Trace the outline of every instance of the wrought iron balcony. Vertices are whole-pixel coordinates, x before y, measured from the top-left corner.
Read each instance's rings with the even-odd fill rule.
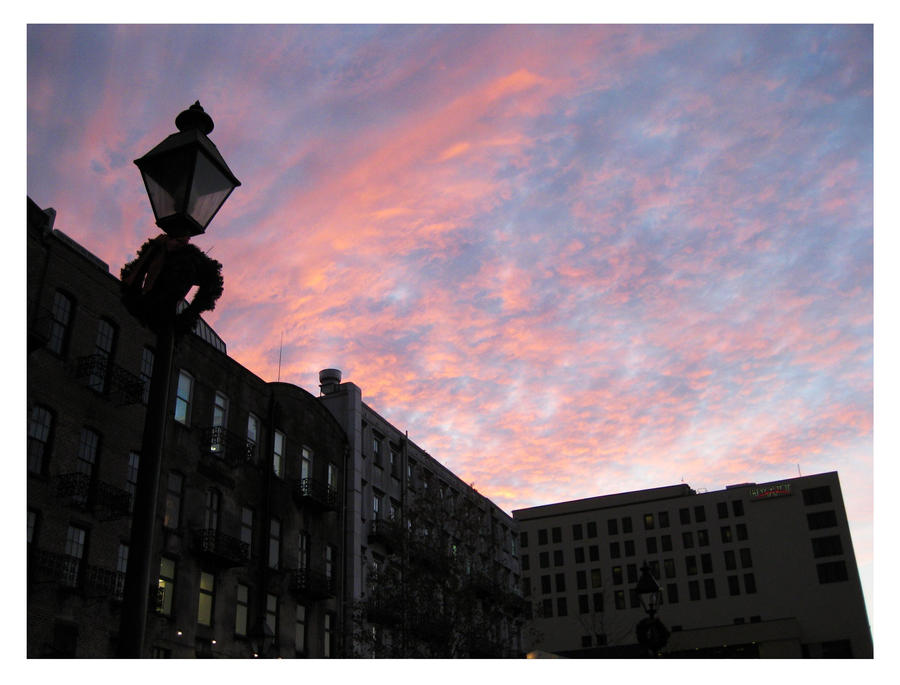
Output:
[[[194,529],[193,534],[193,551],[214,564],[224,568],[239,566],[245,564],[249,558],[249,546],[245,543],[238,539],[220,532],[214,529]]]
[[[95,354],[78,358],[75,363],[74,374],[75,379],[84,379],[88,387],[108,397],[119,406],[141,403],[143,398],[144,380],[120,366],[113,363],[105,355]]]
[[[294,490],[294,496],[298,506],[320,511],[334,511],[338,509],[339,498],[337,489],[320,480],[308,478],[297,480]]]
[[[35,582],[51,582],[67,588],[79,588],[82,581],[83,561],[79,558],[64,554],[51,552],[37,548],[29,550],[28,576]]]
[[[229,467],[235,467],[254,464],[256,459],[256,445],[244,437],[221,426],[213,426],[204,429],[201,433],[201,450],[220,460]]]
[[[331,598],[335,596],[335,581],[333,576],[329,577],[319,571],[308,568],[301,568],[293,571],[291,582],[291,589],[300,599],[318,600]]]
[[[402,542],[403,529],[401,524],[392,520],[379,518],[371,520],[368,535],[368,542],[379,542],[392,550]]]
[[[102,481],[95,481],[87,474],[74,472],[57,476],[57,496],[66,501],[68,505],[87,511],[91,511],[98,518],[104,520],[110,520],[129,516],[131,512],[131,494],[124,490],[111,485]]]

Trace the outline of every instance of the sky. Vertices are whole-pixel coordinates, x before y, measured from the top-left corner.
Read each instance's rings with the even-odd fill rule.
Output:
[[[27,193],[39,206],[57,209],[56,227],[105,260],[115,274],[157,230],[135,160],[175,130],[174,117],[198,99],[216,124],[210,136],[241,183],[196,243],[224,265],[225,293],[206,319],[227,343],[229,355],[263,379],[289,381],[318,394],[318,370],[334,366],[362,389],[364,400],[434,457],[505,510],[684,482],[699,490],[838,470],[871,620],[873,551],[873,32],[868,25],[89,25],[30,25],[27,30]]]

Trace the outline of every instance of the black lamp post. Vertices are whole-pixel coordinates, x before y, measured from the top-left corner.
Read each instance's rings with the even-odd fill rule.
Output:
[[[204,232],[212,218],[239,182],[207,136],[213,128],[212,120],[197,102],[176,118],[177,133],[171,135],[135,163],[141,172],[158,225],[165,233],[145,243],[135,260],[122,268],[122,299],[128,310],[157,335],[157,350],[151,379],[136,489],[118,641],[118,656],[136,658],[143,656],[143,645],[151,594],[155,578],[152,568],[159,483],[175,342],[178,336],[191,329],[200,313],[213,308],[222,291],[221,265],[189,243],[190,237]],[[193,300],[179,313],[178,308],[193,285],[199,286]]]
[[[656,613],[662,602],[662,592],[658,583],[651,573],[649,566],[645,562],[641,569],[641,574],[635,587],[635,591],[647,616],[638,623],[636,630],[636,635],[639,643],[648,649],[651,655],[655,656],[663,646],[667,643],[669,632],[661,621],[656,617]]]

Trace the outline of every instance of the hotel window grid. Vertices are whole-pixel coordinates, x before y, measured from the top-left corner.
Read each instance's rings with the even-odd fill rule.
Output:
[[[254,512],[253,509],[246,507],[241,507],[241,523],[240,538],[242,543],[247,544],[248,556],[252,558],[252,549],[253,527]]]
[[[688,582],[689,594],[689,599],[692,601],[697,601],[701,599],[700,594],[700,590],[699,581],[693,580]]]
[[[749,548],[742,548],[739,550],[739,554],[742,568],[748,568],[752,566],[751,552]]]
[[[655,527],[655,521],[653,513],[649,513],[643,515],[644,523],[644,530],[653,530]]]
[[[632,532],[632,521],[631,517],[622,517],[622,533],[627,534]]]
[[[832,502],[831,492],[829,486],[825,485],[825,486],[803,489],[801,494],[805,506],[809,506]]]
[[[382,440],[381,436],[373,433],[373,449],[374,463],[380,467],[382,463],[381,446]]]
[[[74,306],[74,300],[62,291],[57,290],[54,294],[51,310],[51,317],[50,332],[47,346],[50,351],[60,356],[64,356],[68,345],[71,317]]]
[[[748,536],[747,532],[747,528],[746,524],[742,523],[737,523],[735,527],[736,529],[736,537],[738,541],[746,540]]]
[[[33,541],[36,528],[37,516],[37,512],[29,508],[27,519],[27,541],[30,545]]]
[[[661,577],[660,572],[660,566],[658,560],[652,560],[648,563],[652,574],[655,579],[659,579]]]
[[[557,597],[557,614],[559,617],[563,617],[567,616],[567,597]]]
[[[87,531],[83,528],[71,525],[68,527],[64,550],[65,558],[63,566],[63,584],[69,587],[75,587],[79,584],[81,576],[81,563],[84,557],[84,550],[86,542]]]
[[[717,502],[717,514],[719,519],[728,518],[729,514],[727,502]]]
[[[725,550],[723,554],[725,563],[726,570],[734,570],[737,568],[735,552],[732,550]]]
[[[217,391],[214,396],[214,401],[212,423],[212,427],[225,428],[227,425],[227,418],[229,401],[226,395]],[[212,451],[220,451],[224,450],[224,441],[219,441],[212,445]]]
[[[670,534],[666,534],[661,536],[661,550],[664,552],[668,552],[672,551],[672,539]]]
[[[630,608],[638,608],[641,606],[639,596],[634,588],[629,588],[629,598]]]
[[[706,521],[706,514],[704,505],[698,505],[694,507],[694,518],[696,523],[701,523]]]
[[[296,653],[304,654],[306,649],[306,607],[302,604],[297,604],[296,607],[294,644]]]
[[[143,383],[142,390],[142,403],[147,404],[149,400],[149,395],[155,356],[154,350],[148,347],[143,347],[142,352],[139,377]]]
[[[179,473],[172,471],[168,473],[164,520],[163,524],[165,528],[172,529],[177,529],[179,526],[183,480],[183,476]]]
[[[326,545],[324,552],[325,554],[325,576],[329,583],[334,582],[334,564],[336,556],[335,547],[331,545]]]
[[[520,556],[521,568],[524,572],[530,570],[530,560],[528,554],[524,554]]]
[[[116,332],[114,325],[106,319],[99,319],[96,336],[94,355],[102,359],[102,364],[94,366],[88,380],[88,386],[92,389],[98,392],[104,392],[106,387],[106,380],[108,376],[108,368],[106,362],[112,358]]]
[[[666,578],[674,578],[676,574],[675,565],[674,559],[670,558],[666,558],[663,563],[664,573]]]
[[[818,578],[820,584],[848,581],[848,574],[845,562],[841,560],[839,561],[824,562],[816,565]]]
[[[597,537],[597,523],[594,521],[589,521],[587,524],[587,538],[593,538]]]
[[[76,464],[76,472],[92,477],[99,449],[99,434],[92,430],[87,428],[82,428],[80,435]]]
[[[561,527],[553,527],[551,531],[552,535],[552,542],[556,544],[561,543]]]
[[[835,511],[831,510],[822,511],[808,514],[807,515],[808,526],[810,530],[816,530],[824,528],[837,526],[837,521]]]
[[[657,513],[659,528],[666,528],[670,526],[669,519],[669,511],[663,511]]]
[[[716,591],[714,578],[704,578],[705,593],[706,599],[716,599]]]
[[[266,606],[265,623],[272,635],[277,637],[278,633],[278,596],[271,593],[266,593]]]
[[[572,534],[573,540],[581,540],[583,537],[583,527],[581,523],[577,524],[572,524]]]
[[[372,512],[374,520],[380,520],[381,499],[381,495],[373,491],[372,506],[373,504]]]
[[[694,547],[693,539],[693,535],[691,531],[684,531],[682,534],[682,544],[685,549],[690,549]]]
[[[729,596],[736,596],[740,594],[739,578],[735,575],[729,575],[727,579],[729,590]]]
[[[239,636],[247,636],[249,605],[249,586],[239,583],[237,585],[235,611],[235,634]]]
[[[654,537],[648,537],[646,540],[646,550],[648,554],[657,554],[657,539]]]
[[[553,617],[552,600],[553,599],[547,598],[542,600],[541,609],[541,616],[547,618]]]
[[[619,585],[623,584],[623,572],[621,566],[613,566],[612,571],[613,585]]]
[[[711,573],[713,572],[711,556],[709,553],[701,555],[701,569],[704,574]]]
[[[666,587],[666,601],[671,604],[678,603],[679,599],[678,594],[678,588],[676,583],[669,583]]]
[[[540,579],[541,579],[541,586],[542,594],[549,594],[552,592],[551,583],[551,578],[549,574],[547,575],[542,575]]]
[[[585,570],[580,570],[576,572],[576,586],[578,590],[583,590],[587,589],[587,574]]]
[[[691,523],[690,512],[689,508],[680,508],[679,511],[680,522],[683,526]]]
[[[835,556],[843,554],[843,551],[840,536],[835,535],[811,539],[814,558],[829,556]]]
[[[193,377],[184,370],[179,371],[176,393],[174,417],[176,421],[188,427],[190,420],[193,383]]]
[[[588,549],[589,553],[589,561],[594,562],[599,561],[599,545],[590,545]]]
[[[539,552],[539,567],[542,569],[549,568],[549,552],[545,551]]]
[[[538,545],[544,545],[548,544],[548,536],[547,529],[538,529]]]
[[[140,458],[138,453],[132,451],[129,453],[127,467],[125,490],[130,494],[129,507],[129,511],[133,513],[136,492],[136,488],[139,466],[139,462]]]
[[[583,547],[578,547],[574,549],[574,558],[576,564],[583,563],[585,562],[585,555]]]
[[[626,557],[630,557],[635,556],[635,545],[634,540],[625,540],[624,543],[624,552]]]
[[[591,587],[595,589],[602,587],[602,570],[596,568],[591,570]]]
[[[278,569],[280,558],[280,547],[281,527],[279,519],[273,517],[270,521],[268,556],[268,567],[272,569]]]
[[[607,521],[608,535],[618,535],[618,519],[610,519]]]
[[[746,594],[756,594],[756,586],[754,574],[750,573],[746,573],[744,576],[744,588]],[[751,620],[752,623],[752,617]]]
[[[53,416],[50,410],[40,405],[34,405],[29,416],[27,454],[28,472],[36,474],[40,474],[44,471],[46,458],[49,454],[49,447]]]
[[[160,571],[158,583],[159,592],[157,610],[161,614],[167,616],[172,616],[175,587],[175,561],[165,557],[161,557],[160,562]]]
[[[277,477],[283,478],[284,460],[285,436],[282,432],[276,430],[274,434],[273,449],[273,460],[272,464],[273,472]]]
[[[627,579],[628,583],[637,583],[637,566],[634,564],[627,564]]]
[[[610,558],[615,559],[620,558],[621,556],[620,544],[618,541],[610,542]]]
[[[554,560],[554,566],[558,567],[564,565],[564,556],[562,550],[554,550],[553,554]]]
[[[709,535],[707,529],[701,529],[697,531],[697,543],[699,547],[704,547],[709,545]]]
[[[698,571],[696,556],[690,555],[685,557],[685,563],[686,571],[687,575],[697,575]]]
[[[744,514],[743,502],[740,500],[732,500],[732,507],[733,513],[735,517],[743,516]]]
[[[392,446],[389,453],[390,467],[390,474],[395,477],[398,475],[399,469],[398,470],[399,456],[396,451]]]
[[[214,584],[215,580],[213,574],[200,571],[197,619],[198,624],[205,626],[211,626],[213,617],[214,595]]]
[[[604,610],[603,596],[602,593],[592,593],[593,610],[596,612],[603,612]]]
[[[724,526],[720,528],[721,532],[721,541],[724,543],[728,543],[732,542],[732,531],[730,526]]]
[[[618,610],[626,609],[625,600],[624,591],[620,590],[616,590],[614,593],[615,608]]]
[[[127,571],[127,566],[129,550],[129,546],[124,543],[120,543],[117,551],[116,570],[117,572],[115,580],[114,595],[117,599],[123,598],[125,575]]]
[[[582,614],[586,614],[590,612],[588,595],[584,594],[578,595],[579,613]],[[588,644],[590,639],[588,635]]]
[[[520,546],[523,550],[528,547],[528,536],[527,531],[522,531],[520,534]]]

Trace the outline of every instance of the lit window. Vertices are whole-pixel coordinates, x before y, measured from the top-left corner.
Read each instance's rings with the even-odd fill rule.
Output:
[[[273,456],[273,471],[276,476],[280,478],[283,477],[284,459],[284,452],[285,438],[284,434],[279,431],[275,431],[274,437]]]
[[[61,291],[56,291],[52,302],[49,340],[47,346],[50,351],[60,356],[64,355],[68,344],[69,334],[69,326],[74,305],[73,299]]]
[[[70,587],[76,587],[80,579],[81,564],[84,554],[84,550],[87,532],[85,529],[75,526],[68,527],[64,551],[65,557],[63,564],[63,583]]]
[[[28,472],[41,475],[45,467],[45,461],[49,453],[49,445],[53,416],[48,409],[39,405],[34,405],[29,416],[28,433],[27,456]]]
[[[154,351],[148,347],[143,347],[142,352],[140,371],[140,378],[143,382],[142,393],[142,401],[145,405],[149,400],[149,396],[155,357]]]
[[[301,654],[305,653],[306,627],[306,606],[299,604],[296,607],[295,634],[295,650]]]
[[[645,530],[651,530],[655,528],[655,521],[653,513],[649,513],[644,515],[644,526]]]
[[[237,584],[235,615],[235,634],[241,636],[247,636],[249,599],[249,587],[243,584]]]
[[[621,585],[623,582],[623,572],[621,566],[614,566],[612,569],[613,584],[617,585]]]
[[[275,569],[279,569],[280,551],[280,537],[281,533],[280,520],[273,518],[270,522],[269,547],[268,562],[269,568]]]
[[[198,608],[197,621],[200,625],[208,626],[212,625],[214,594],[214,575],[201,571],[200,575]]]
[[[175,403],[175,413],[174,417],[176,421],[186,426],[189,425],[192,395],[193,379],[189,374],[184,371],[180,371],[178,378]]]
[[[623,590],[616,590],[614,593],[615,608],[618,610],[624,609],[626,608],[624,592]]]
[[[171,617],[172,613],[175,587],[175,561],[165,557],[161,557],[160,564],[160,571],[158,583],[158,599],[157,610],[160,614]]]
[[[169,472],[167,484],[166,502],[163,526],[166,528],[175,529],[179,528],[183,477],[182,475],[176,472]]]

